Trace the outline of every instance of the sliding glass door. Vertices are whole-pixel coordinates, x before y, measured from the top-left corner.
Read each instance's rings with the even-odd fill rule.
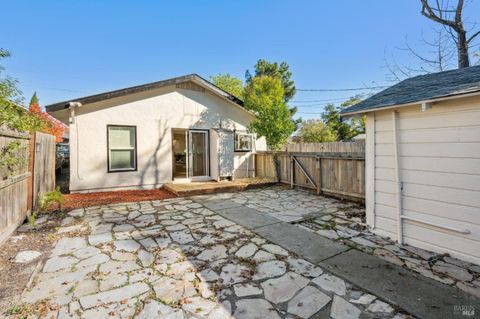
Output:
[[[208,142],[208,131],[192,130],[188,130],[189,138],[189,146],[188,150],[189,156],[189,177],[204,177],[209,175],[208,164],[208,149],[209,151]]]

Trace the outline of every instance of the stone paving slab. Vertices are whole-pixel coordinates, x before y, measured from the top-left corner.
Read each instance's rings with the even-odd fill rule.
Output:
[[[365,253],[355,250],[350,250],[344,253],[323,261],[318,264],[325,269],[382,298],[401,307],[419,318],[433,319],[448,318],[454,317],[454,306],[465,305],[480,305],[480,300],[460,290],[413,273],[402,268]]]
[[[208,198],[203,199],[199,198],[200,199],[196,199],[196,201],[201,203],[206,207],[211,210],[215,210],[215,211],[219,210],[228,209],[235,207],[241,207],[243,206],[239,203],[229,200],[208,200]]]
[[[235,222],[240,225],[245,227],[251,229],[273,224],[281,222],[278,219],[265,214],[260,213],[253,209],[243,206],[238,207],[234,207],[227,209],[219,210],[215,210],[218,214]]]
[[[308,232],[288,223],[281,222],[279,223],[265,226],[254,229],[254,232],[278,245],[282,246],[290,251],[299,255],[311,262],[316,263],[341,253],[349,249],[349,247],[335,242],[310,232]]]
[[[301,255],[308,260],[312,262],[318,262],[342,252],[349,248],[344,245],[338,244],[321,236],[307,232],[293,225],[281,221],[276,218],[260,212],[254,209],[243,206],[220,210],[213,210],[218,214],[252,230],[267,239],[271,240],[295,253]],[[228,200],[223,201],[228,203]]]

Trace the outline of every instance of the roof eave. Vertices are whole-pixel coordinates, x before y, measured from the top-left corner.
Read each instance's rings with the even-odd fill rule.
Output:
[[[203,78],[196,73],[186,75],[165,80],[130,87],[106,92],[63,101],[48,105],[46,107],[47,112],[53,112],[68,108],[70,102],[80,102],[83,104],[90,104],[99,101],[123,96],[131,94],[145,91],[170,85],[173,85],[189,81],[193,81],[214,92],[232,102],[237,104],[242,107],[243,105],[243,101],[218,87]]]
[[[71,101],[72,102],[79,102],[83,104],[89,104],[103,100],[105,100],[145,91],[155,88],[184,82],[192,79],[197,74],[190,74],[186,75],[169,79],[125,88],[115,90],[91,95],[59,102],[45,106],[47,112],[53,112],[68,108]]]
[[[84,105],[93,103],[104,100],[120,97],[153,89],[186,82],[191,81],[215,93],[216,95],[253,116],[256,115],[243,107],[243,101],[220,88],[197,74],[194,73],[169,79],[121,89],[97,94],[64,101],[45,106],[47,113],[52,113],[63,110],[68,109],[72,102],[79,102]]]
[[[431,99],[412,102],[401,104],[381,106],[371,108],[367,109],[341,113],[340,115],[343,117],[348,117],[360,114],[363,114],[378,111],[410,106],[417,105],[425,103],[432,103],[450,100],[454,99],[475,96],[480,95],[480,88],[479,90],[472,92],[455,94],[451,95],[444,96]]]

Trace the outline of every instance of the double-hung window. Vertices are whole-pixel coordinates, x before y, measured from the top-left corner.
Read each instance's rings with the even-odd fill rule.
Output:
[[[235,151],[240,152],[248,152],[252,151],[253,147],[253,135],[246,132],[240,132],[236,131],[235,134]]]
[[[137,161],[136,157],[137,152],[136,145],[136,126],[107,125],[108,151],[108,172],[131,171],[135,171],[137,168]]]

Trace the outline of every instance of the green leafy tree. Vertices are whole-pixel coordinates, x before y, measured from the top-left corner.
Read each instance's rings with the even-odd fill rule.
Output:
[[[225,74],[220,74],[213,76],[210,77],[211,82],[213,83],[220,88],[236,97],[240,99],[244,99],[243,98],[244,89],[242,80],[230,75],[231,74],[227,73]]]
[[[254,67],[254,74],[252,75],[248,69],[245,74],[247,86],[251,80],[256,77],[267,76],[280,79],[284,90],[284,95],[283,100],[287,103],[293,98],[296,92],[295,83],[291,78],[292,74],[289,69],[289,65],[285,62],[281,62],[279,65],[277,62],[270,62],[263,59],[259,59]],[[297,113],[298,109],[294,106],[289,108],[292,118]],[[297,129],[302,120],[300,118],[292,121],[295,125],[295,130]]]
[[[361,98],[358,96],[354,96],[342,104],[338,107],[332,104],[327,104],[323,113],[322,118],[324,122],[328,127],[337,137],[338,141],[349,141],[357,135],[365,132],[365,121],[364,117],[360,118],[353,118],[347,119],[341,117],[340,113],[343,109],[347,107],[355,104],[361,101]]]
[[[365,133],[365,123],[366,119],[365,115],[360,117],[353,117],[347,120],[347,121],[350,125],[351,131],[351,139],[356,136],[356,135]],[[360,102],[362,100],[359,96],[355,96],[341,104],[342,109],[350,106]]]
[[[314,143],[333,142],[337,140],[337,137],[333,131],[328,128],[322,120],[316,119],[313,119],[302,122],[298,135],[301,142],[306,143]]]
[[[287,102],[293,98],[296,92],[296,90],[294,82],[291,78],[292,74],[289,69],[289,65],[285,62],[281,62],[279,65],[277,62],[270,62],[260,58],[257,62],[254,67],[254,73],[253,77],[247,69],[246,73],[246,77],[247,85],[254,77],[267,76],[280,79],[284,90],[284,101]]]
[[[277,150],[286,143],[287,138],[295,131],[295,124],[292,118],[291,113],[284,99],[284,89],[281,80],[277,78],[269,76],[259,76],[251,79],[245,89],[244,98],[244,104],[247,109],[255,113],[256,117],[250,124],[249,129],[254,132],[260,137],[265,137],[268,148],[272,150]]]
[[[5,69],[0,65],[0,123],[13,129],[22,130],[26,130],[29,126],[29,119],[25,115],[25,109],[19,106],[22,104],[23,100],[21,93],[17,86],[18,84],[17,80],[5,75]],[[0,59],[6,58],[10,56],[10,53],[6,50],[0,48]]]

